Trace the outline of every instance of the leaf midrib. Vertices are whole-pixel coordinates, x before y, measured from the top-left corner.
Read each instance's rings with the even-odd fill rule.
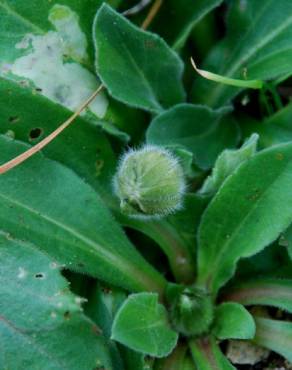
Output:
[[[95,250],[98,254],[98,257],[115,266],[119,266],[123,268],[124,273],[129,275],[132,282],[131,272],[132,268],[129,264],[124,261],[122,256],[117,257],[113,254],[104,249],[101,244],[95,242],[68,226],[46,215],[45,215],[26,205],[1,194],[0,193],[0,198],[9,203],[16,205],[16,206],[25,210],[29,213],[42,218],[49,223],[54,225],[60,228],[66,232],[70,235],[72,235],[87,245],[93,248],[94,250],[90,249],[86,249],[82,248],[80,244],[75,245],[86,252],[91,252],[93,255]]]
[[[241,230],[245,223],[247,219],[254,211],[258,206],[258,205],[262,200],[266,194],[274,185],[283,174],[286,170],[286,168],[291,164],[289,160],[282,170],[269,185],[257,200],[253,204],[252,206],[241,221],[234,230],[232,236],[228,239],[226,243],[222,245],[224,248],[221,247],[220,252],[215,257],[208,267],[208,273],[205,277],[204,280],[208,282],[208,285],[212,285],[213,281],[218,277],[214,273],[222,270],[215,267],[220,264],[220,263],[226,254],[226,251],[231,243]],[[216,244],[219,242],[217,238]],[[239,166],[238,171],[241,167],[243,166]],[[245,162],[243,165],[247,164]],[[238,260],[236,258],[235,262]],[[202,248],[202,245],[199,247]],[[212,254],[215,251],[213,250]]]
[[[240,67],[243,63],[248,61],[251,58],[260,50],[266,46],[270,41],[280,33],[286,29],[292,22],[292,15],[288,19],[272,32],[264,37],[259,44],[250,49],[250,51],[240,58],[234,62],[233,66],[228,70],[221,72],[226,76],[232,76]],[[209,101],[213,102],[213,101],[217,99],[220,94],[222,90],[226,89],[226,85],[220,84],[212,90]],[[248,35],[253,29],[256,22],[260,17],[264,11],[267,6],[269,5],[272,0],[270,0],[266,5],[263,10],[254,20],[249,30],[241,41],[246,39]],[[242,43],[240,42],[233,52],[229,59],[231,60],[234,54]]]

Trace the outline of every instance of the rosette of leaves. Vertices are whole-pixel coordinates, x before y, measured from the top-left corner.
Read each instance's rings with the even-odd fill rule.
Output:
[[[116,1],[20,1],[0,0],[0,47],[2,51],[0,67],[0,160],[4,164],[35,145],[59,126],[102,82],[104,91],[73,124],[40,153],[0,177],[0,345],[0,369],[141,370],[226,370],[235,368],[225,355],[223,342],[230,339],[248,341],[267,348],[292,362],[292,289],[291,258],[292,180],[291,106],[287,102],[287,79],[291,72],[291,2],[270,0],[261,4],[257,1],[165,1],[160,10],[158,1],[146,4]],[[180,181],[170,188],[175,204],[159,214],[160,218],[133,218],[120,211],[119,201],[112,190],[119,157],[127,150],[128,140],[134,149],[146,144],[173,159]],[[202,59],[207,47],[210,53],[204,64],[214,82],[207,82],[190,70],[191,49]],[[222,13],[226,10],[228,23],[225,37],[218,42],[217,20],[223,21]],[[151,175],[147,180],[146,199],[151,201],[151,212],[155,214],[157,198],[149,189],[153,184]],[[170,172],[162,166],[155,173],[160,191]],[[258,92],[243,89],[249,86],[249,79],[261,79],[264,87]],[[140,24],[145,15],[152,32],[142,30]],[[132,197],[130,211],[137,210],[137,197]],[[137,9],[128,13],[129,19],[121,14],[128,8]],[[136,182],[135,172],[138,167],[132,166],[130,172]],[[149,209],[143,204],[138,210],[147,213]],[[128,189],[122,188],[123,201]],[[266,306],[264,313],[257,306]]]

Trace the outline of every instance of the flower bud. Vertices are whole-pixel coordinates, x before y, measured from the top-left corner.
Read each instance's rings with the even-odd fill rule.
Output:
[[[181,208],[183,195],[185,190],[185,183],[183,171],[177,159],[167,150],[154,146],[145,146],[138,150],[131,150],[122,157],[120,163],[114,182],[115,191],[120,200],[120,204],[122,212],[134,217],[146,218],[166,216]]]
[[[213,320],[214,313],[212,300],[209,294],[200,288],[181,288],[174,297],[171,304],[170,315],[173,326],[179,332],[187,336],[198,336],[207,332]]]

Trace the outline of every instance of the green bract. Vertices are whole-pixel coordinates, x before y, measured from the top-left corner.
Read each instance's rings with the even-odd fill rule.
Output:
[[[292,0],[258,0],[0,0],[0,370],[235,370],[243,362],[250,368],[286,367],[292,356],[292,116],[291,91],[292,61]],[[253,352],[252,356],[245,356],[246,347]],[[255,355],[259,352],[265,353],[265,360]]]

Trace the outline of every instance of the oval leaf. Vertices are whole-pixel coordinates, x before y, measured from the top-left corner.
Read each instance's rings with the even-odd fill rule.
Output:
[[[255,334],[255,324],[252,316],[241,304],[235,303],[224,303],[216,308],[215,313],[215,319],[214,326],[212,330],[213,334],[220,340],[231,339],[252,339]]]
[[[156,357],[166,357],[173,349],[177,342],[178,334],[171,329],[167,319],[167,312],[163,305],[158,303],[158,295],[151,293],[141,293],[130,295],[122,305],[115,318],[112,329],[112,339],[113,339],[139,352]]]
[[[165,108],[184,100],[184,92],[181,79],[183,70],[183,64],[176,54],[172,51],[162,39],[156,35],[142,30],[132,24],[106,4],[104,4],[97,13],[94,25],[94,34],[96,49],[96,66],[98,75],[113,97],[129,105],[155,112],[159,112]],[[163,84],[158,82],[163,80]]]
[[[179,145],[186,148],[193,153],[196,164],[203,169],[208,169],[213,165],[219,153],[227,147],[234,147],[237,143],[239,134],[237,124],[229,117],[225,115],[231,110],[227,107],[216,111],[204,106],[187,104],[180,104],[157,116],[151,123],[147,131],[147,142],[151,144],[161,145],[170,147]]]
[[[290,206],[292,200],[291,185],[292,163],[292,143],[277,146],[259,153],[239,167],[225,182],[203,215],[199,231],[199,242],[198,265],[199,280],[208,287],[214,293],[232,277],[237,262],[240,258],[252,256],[261,250],[277,238],[281,231],[285,230],[292,221],[292,210]]]

